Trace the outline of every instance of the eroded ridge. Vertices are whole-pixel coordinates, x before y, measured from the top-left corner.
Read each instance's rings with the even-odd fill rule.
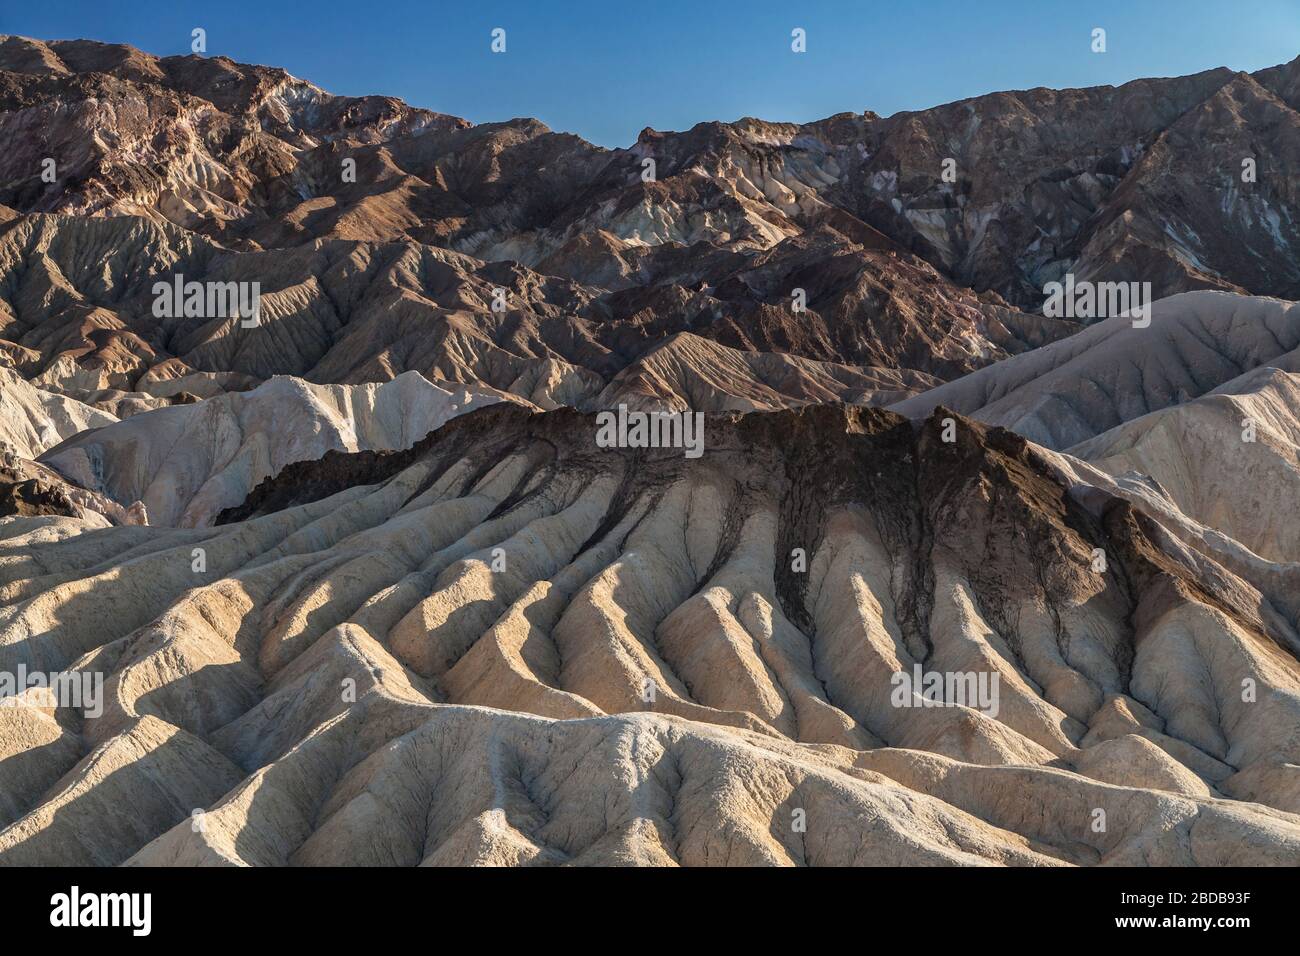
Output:
[[[11,518],[0,534],[0,669],[103,674],[102,708],[57,708],[34,690],[0,713],[0,863],[135,864],[1013,864],[1294,864],[1300,861],[1300,681],[1293,619],[1246,579],[1183,545],[1125,499],[1065,481],[1055,460],[1018,436],[938,409],[922,424],[879,409],[833,406],[707,419],[705,452],[597,447],[595,418],[566,408],[539,414],[505,402],[459,416],[404,452],[339,452],[288,466],[208,528],[80,527],[74,518]],[[971,676],[992,695],[961,701],[898,693],[901,675]]]

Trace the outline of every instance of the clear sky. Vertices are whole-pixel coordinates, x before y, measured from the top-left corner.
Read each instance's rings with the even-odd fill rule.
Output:
[[[606,146],[628,146],[642,128],[683,129],[706,119],[732,120],[747,115],[773,120],[806,121],[839,112],[872,110],[884,115],[1004,89],[1118,84],[1138,77],[1181,75],[1220,66],[1249,71],[1287,61],[1300,54],[1300,0],[839,0],[727,0],[523,0],[519,2],[415,0],[315,0],[307,2],[228,0],[1,0],[0,31],[50,39],[77,37],[129,43],[158,56],[190,52],[190,31],[197,26],[207,30],[208,54],[282,67],[335,93],[394,95],[416,105],[484,122],[528,115]],[[490,33],[496,26],[506,30],[506,53],[492,54]],[[1091,52],[1091,30],[1106,29],[1107,53]],[[791,29],[806,30],[807,53],[791,52]]]

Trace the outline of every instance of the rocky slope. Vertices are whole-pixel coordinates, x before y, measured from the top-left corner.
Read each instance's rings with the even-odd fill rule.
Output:
[[[1071,448],[1070,454],[1087,460],[1115,476],[1129,476],[1154,485],[1184,513],[1206,526],[1218,529],[1262,558],[1283,563],[1300,561],[1300,524],[1289,519],[1300,482],[1300,375],[1264,365],[1232,380],[1196,400],[1150,413]]]
[[[671,134],[648,130],[627,150],[603,150],[529,119],[477,126],[386,98],[338,98],[276,69],[191,56],[160,59],[125,46],[7,37],[0,41],[0,127],[19,147],[0,157],[0,204],[11,209],[0,231],[0,350],[23,374],[120,415],[160,405],[160,385],[204,397],[287,373],[334,384],[382,381],[404,372],[509,390],[545,407],[589,402],[649,349],[685,332],[743,352],[781,353],[824,363],[947,380],[1067,335],[1079,326],[1024,313],[1041,305],[1044,284],[1070,271],[1082,279],[1151,282],[1156,297],[1203,287],[1286,297],[1297,294],[1297,62],[1251,75],[1223,71],[1088,90],[1001,93],[891,118],[846,114],[801,126],[748,119]],[[261,282],[265,294],[266,327],[240,330],[224,314],[161,322],[151,314],[153,282],[178,275],[193,281]],[[835,397],[890,395],[897,388],[849,387]],[[736,407],[744,395],[723,395],[714,407]],[[1255,162],[1252,182],[1242,181],[1242,160]],[[795,382],[793,394],[823,388]]]
[[[117,422],[116,418],[112,415],[64,396],[35,387],[11,369],[0,368],[0,457],[34,459],[63,440]]]
[[[0,203],[21,211],[141,215],[211,236],[232,248],[280,248],[328,237],[370,241],[415,240],[609,287],[640,284],[666,267],[664,253],[701,242],[735,252],[765,250],[826,224],[870,247],[913,251],[964,286],[993,291],[1024,309],[1040,304],[1043,284],[1069,270],[1085,278],[1153,281],[1156,296],[1205,287],[1295,298],[1300,285],[1299,256],[1300,60],[1252,74],[1220,69],[1182,78],[1137,80],[1124,86],[997,93],[893,117],[847,113],[803,125],[763,122],[705,123],[680,133],[645,130],[629,149],[604,150],[527,118],[479,126],[380,97],[337,98],[282,71],[193,56],[157,58],[125,46],[8,37],[0,41],[0,128],[23,146],[0,159]],[[41,159],[56,157],[62,170],[55,185],[40,181]],[[1242,179],[1246,159],[1255,163],[1250,181]]]
[[[1197,291],[1155,302],[1148,327],[1134,327],[1132,319],[1120,316],[1097,323],[1081,333],[894,404],[892,409],[913,417],[923,417],[940,404],[983,421],[1008,427],[1049,448],[1065,449],[1146,414],[1193,400],[1261,366],[1300,372],[1300,305],[1289,301]]]
[[[507,390],[544,405],[590,399],[649,348],[684,331],[742,351],[787,353],[818,361],[946,379],[1068,333],[1075,324],[1022,314],[991,293],[980,296],[949,281],[942,271],[815,192],[837,182],[831,171],[801,163],[803,212],[779,173],[721,171],[691,152],[744,144],[689,135],[652,181],[641,180],[643,149],[609,152],[525,120],[479,127],[382,98],[336,98],[281,71],[198,57],[156,58],[126,47],[8,37],[0,41],[0,128],[24,145],[0,158],[0,205],[12,209],[0,230],[0,351],[23,373],[119,414],[158,405],[159,383],[203,397],[286,373],[332,383],[380,382],[404,371]],[[233,327],[226,312],[161,323],[152,313],[155,281],[260,282],[266,323],[255,331]],[[41,178],[53,160],[53,183]]]
[[[109,426],[82,432],[46,451],[38,460],[72,483],[138,512],[149,525],[196,527],[209,524],[220,511],[241,504],[252,489],[293,462],[319,459],[329,451],[405,450],[452,417],[500,400],[502,395],[486,389],[461,386],[441,388],[410,371],[383,385],[321,386],[290,378],[274,378],[254,390],[143,413]]]
[[[109,498],[67,480],[57,472],[36,462],[36,457],[65,439],[91,434],[97,429],[118,422],[113,415],[64,396],[34,386],[13,370],[0,366],[0,516],[62,515],[79,517],[95,523],[136,523],[141,517]]]
[[[38,384],[123,415],[162,404],[181,391],[201,397],[250,387],[278,373],[325,383],[382,382],[410,370],[432,379],[489,385],[545,406],[586,403],[650,349],[683,332],[744,352],[783,352],[816,362],[859,367],[861,376],[889,375],[922,383],[944,380],[1069,333],[1075,324],[1015,312],[952,284],[922,260],[870,250],[827,228],[754,256],[698,250],[658,283],[614,291],[503,262],[489,263],[416,242],[371,243],[335,240],[258,253],[230,251],[173,227],[133,218],[76,218],[30,215],[0,225],[0,357]],[[178,275],[186,282],[259,283],[261,321],[256,326],[228,314],[157,317],[155,284],[172,285]],[[793,288],[807,296],[807,311],[794,311]]]
[[[878,409],[822,408],[707,419],[707,453],[596,448],[594,417],[563,409],[539,415],[504,402],[454,419],[407,452],[334,454],[286,468],[213,529],[111,528],[51,541],[51,519],[11,519],[0,547],[0,666],[105,672],[102,713],[7,709],[0,863],[278,864],[617,863],[1293,864],[1300,860],[1300,814],[1294,778],[1300,695],[1296,617],[1272,605],[1248,579],[1178,544],[1162,525],[1119,495],[1065,476],[1054,458],[1014,435],[939,411],[922,425]],[[998,675],[997,695],[978,706],[930,706],[894,695],[894,673],[925,671]]]

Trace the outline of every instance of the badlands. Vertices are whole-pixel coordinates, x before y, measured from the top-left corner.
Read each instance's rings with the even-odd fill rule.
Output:
[[[0,247],[0,674],[71,672],[99,679],[97,700],[72,707],[39,686],[0,700],[0,866],[677,865],[1259,866],[1300,864],[1300,310],[1300,60],[1249,75],[1226,70],[1084,90],[1002,93],[890,118],[847,113],[803,126],[748,119],[643,135],[630,150],[604,150],[530,120],[478,125],[382,97],[340,98],[276,69],[194,56],[158,58],[122,45],[0,37]],[[1145,328],[1120,315],[1089,323],[1040,315],[1043,284],[1069,272],[1083,281],[1150,281],[1158,297]],[[597,414],[617,408],[704,415],[704,450],[597,446]],[[261,319],[155,314],[152,288],[173,276],[260,285]],[[984,677],[997,706],[899,693],[899,676],[920,672]],[[1245,192],[1231,161],[1247,145],[1261,163],[1257,188]],[[950,148],[968,173],[954,186],[934,175]],[[54,153],[64,172],[42,183],[41,159]]]

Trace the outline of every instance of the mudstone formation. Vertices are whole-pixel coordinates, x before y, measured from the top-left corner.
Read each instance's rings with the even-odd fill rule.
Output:
[[[194,56],[158,58],[123,45],[0,37],[0,573],[0,865],[1297,865],[1300,852],[1300,304],[1300,60],[1249,75],[1225,70],[1095,89],[1000,93],[893,117],[848,113],[801,125],[746,119],[641,135],[630,149],[605,150],[526,118],[480,125],[383,97],[338,97],[278,69]],[[1150,318],[1043,315],[1044,288],[1067,275],[1080,282],[1150,283]],[[703,450],[596,438],[617,410],[697,418]],[[257,314],[158,303],[176,281],[258,294]],[[70,706],[64,684],[18,686],[31,674],[71,676],[89,692]]]

